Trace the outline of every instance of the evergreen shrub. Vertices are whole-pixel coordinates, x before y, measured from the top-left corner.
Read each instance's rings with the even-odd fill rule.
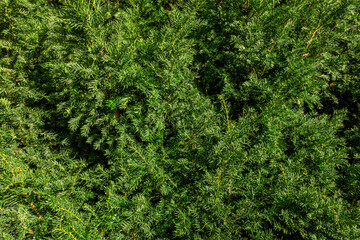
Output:
[[[359,178],[360,140],[359,17],[360,3],[354,0],[301,1],[287,0],[235,0],[231,1],[199,0],[134,0],[128,1],[86,0],[2,0],[0,6],[0,239],[356,239],[360,238]]]

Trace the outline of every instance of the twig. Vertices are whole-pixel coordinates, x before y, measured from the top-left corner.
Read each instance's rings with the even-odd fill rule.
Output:
[[[319,24],[313,33],[311,38],[306,48],[307,50],[312,41],[316,33],[320,28],[320,26]]]

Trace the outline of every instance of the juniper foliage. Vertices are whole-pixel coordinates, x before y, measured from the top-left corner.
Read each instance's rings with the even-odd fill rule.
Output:
[[[0,158],[1,174],[0,237],[5,239],[359,239],[359,135],[359,2],[350,0],[304,1],[280,0],[269,1],[247,0],[220,1],[168,0],[156,1],[134,0],[130,1],[84,0],[5,0],[0,3],[0,77]]]

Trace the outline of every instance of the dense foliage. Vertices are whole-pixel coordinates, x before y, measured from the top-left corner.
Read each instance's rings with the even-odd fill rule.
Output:
[[[359,1],[353,0],[205,0],[131,0],[127,1],[89,0],[2,0],[0,7],[0,239],[360,239],[360,86]]]

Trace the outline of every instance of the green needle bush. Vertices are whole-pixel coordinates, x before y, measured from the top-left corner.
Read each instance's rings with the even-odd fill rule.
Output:
[[[359,2],[350,0],[267,1],[249,0],[218,1],[172,0],[152,1],[142,0],[120,1],[94,0],[3,0],[0,4],[0,239],[356,239],[360,238],[359,177],[360,142],[359,109]]]

